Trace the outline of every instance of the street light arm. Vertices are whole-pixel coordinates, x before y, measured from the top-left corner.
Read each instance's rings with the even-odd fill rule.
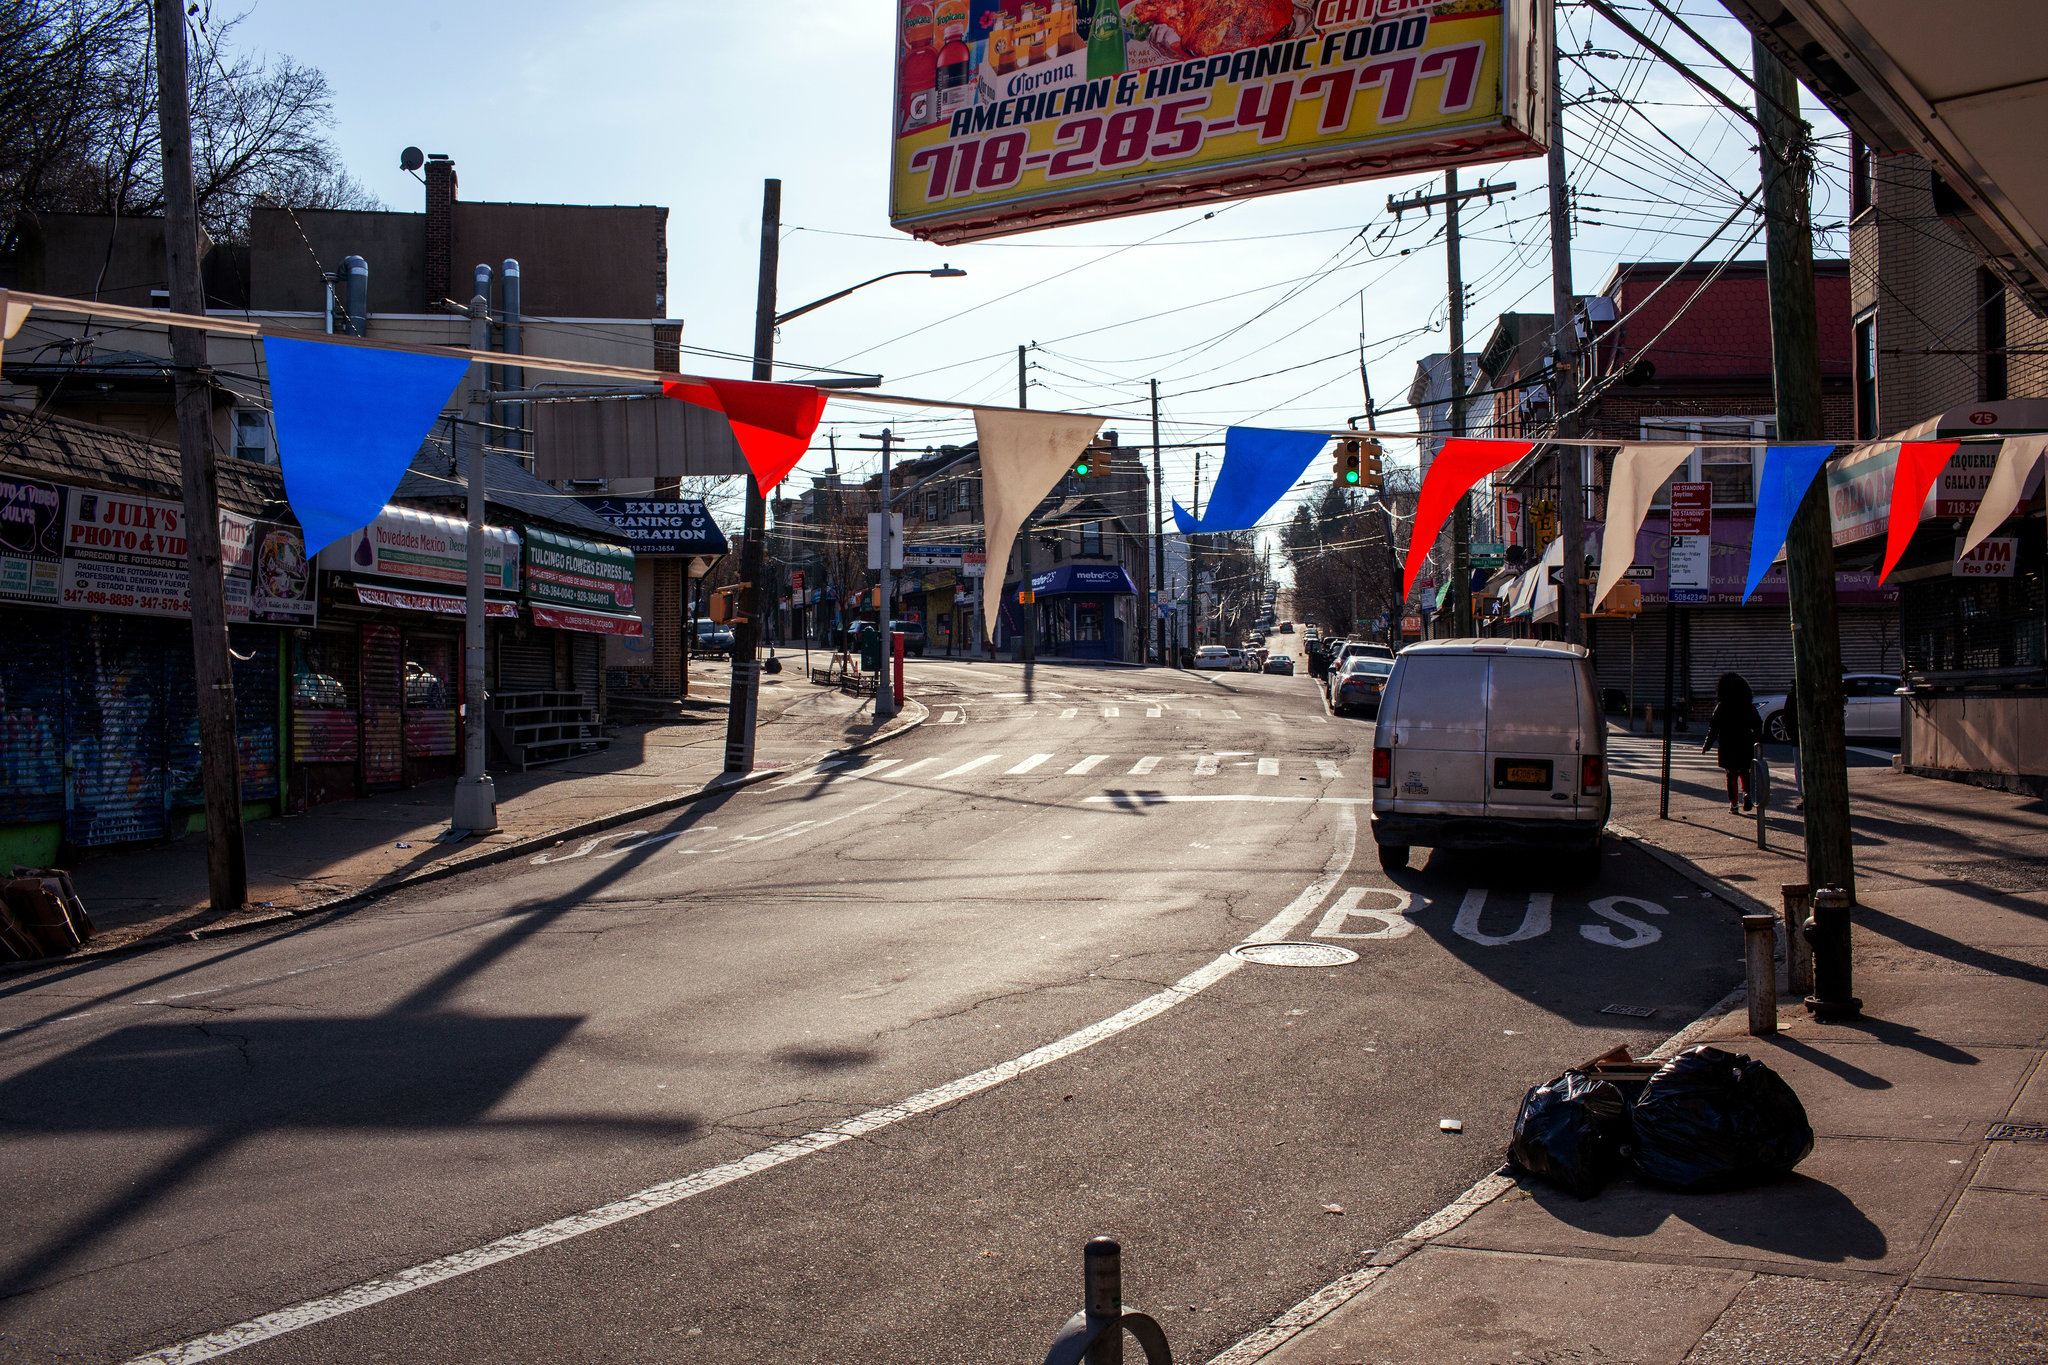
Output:
[[[773,323],[778,326],[814,310],[845,297],[861,289],[885,279],[909,275],[930,275],[932,271],[921,269],[888,272],[823,297],[812,302],[776,316]]]

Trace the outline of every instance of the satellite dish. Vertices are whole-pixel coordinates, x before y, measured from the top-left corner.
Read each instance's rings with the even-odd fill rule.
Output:
[[[402,169],[408,171],[417,171],[423,166],[425,158],[421,150],[417,147],[408,146],[402,151],[400,164]]]

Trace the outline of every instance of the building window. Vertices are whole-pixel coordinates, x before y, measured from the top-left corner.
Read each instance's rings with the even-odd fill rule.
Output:
[[[1695,448],[1656,496],[1653,507],[1668,508],[1670,482],[1706,482],[1712,485],[1714,506],[1741,507],[1754,505],[1757,470],[1764,452],[1761,443],[1776,438],[1775,419],[1755,417],[1694,420],[1646,418],[1641,427],[1643,440],[1692,442]]]
[[[936,492],[928,493],[925,500],[926,506],[926,521],[938,521],[940,513],[940,495]]]
[[[260,464],[273,464],[268,414],[259,410],[236,410],[233,415],[234,451],[236,458]]]
[[[2003,282],[1991,270],[1979,270],[1980,334],[1984,358],[1981,402],[1999,402],[2009,397],[2009,376],[2006,296]]]
[[[1872,313],[1854,324],[1853,347],[1854,351],[1853,392],[1855,415],[1855,436],[1862,440],[1876,439],[1878,431],[1878,396],[1877,383],[1878,361],[1875,317]]]
[[[1852,135],[1851,147],[1850,194],[1850,215],[1852,219],[1872,206],[1874,174],[1874,154],[1870,146]]]
[[[1080,544],[1079,553],[1083,555],[1099,555],[1103,554],[1101,523],[1084,524],[1080,529]]]
[[[955,484],[954,499],[954,510],[968,510],[971,505],[971,485],[967,480],[961,479]]]

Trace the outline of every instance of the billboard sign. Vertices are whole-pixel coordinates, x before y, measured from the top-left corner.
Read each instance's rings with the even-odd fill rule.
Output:
[[[893,109],[891,222],[914,236],[948,243],[1163,208],[1533,155],[1544,150],[1549,29],[1546,0],[1049,0],[896,0],[897,97]]]

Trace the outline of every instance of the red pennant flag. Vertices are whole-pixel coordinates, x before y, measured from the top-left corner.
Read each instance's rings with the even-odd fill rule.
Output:
[[[1514,462],[1533,449],[1533,442],[1460,438],[1448,440],[1435,457],[1424,480],[1414,518],[1404,574],[1404,599],[1412,593],[1414,582],[1447,516],[1458,500],[1486,476]]]
[[[827,391],[800,385],[718,379],[700,381],[664,380],[664,394],[674,399],[715,410],[727,415],[736,440],[764,497],[784,479],[805,453],[826,406]]]
[[[1904,442],[1900,446],[1893,480],[1885,557],[1880,582],[1885,580],[1893,570],[1918,526],[1926,495],[1959,446],[1957,442]]]

